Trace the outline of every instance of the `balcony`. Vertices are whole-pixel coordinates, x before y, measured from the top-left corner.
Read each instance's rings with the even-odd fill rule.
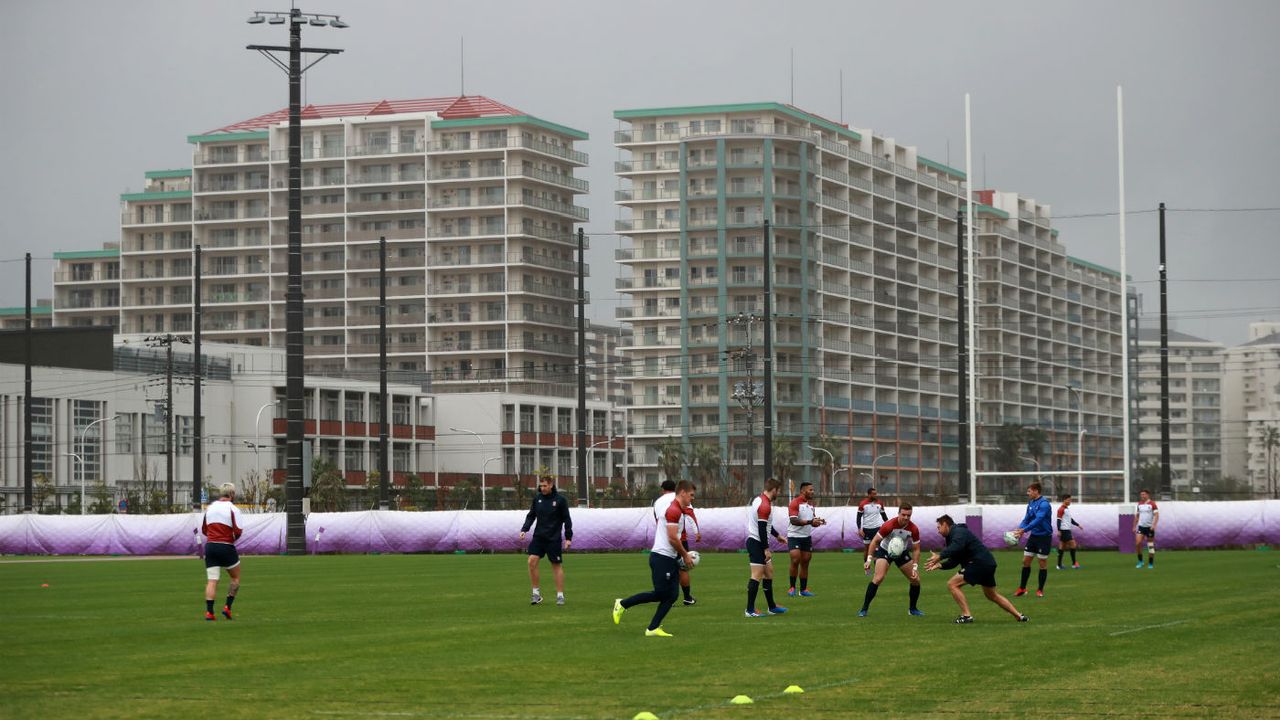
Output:
[[[380,143],[352,146],[348,146],[346,150],[349,157],[359,157],[401,154],[423,153],[425,149],[425,144],[421,142],[413,143]]]
[[[347,213],[382,212],[414,210],[421,210],[425,208],[425,197],[420,197],[405,199],[351,202],[347,204]]]

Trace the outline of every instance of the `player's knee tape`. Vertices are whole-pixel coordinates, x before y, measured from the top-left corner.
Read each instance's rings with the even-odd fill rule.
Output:
[[[221,567],[216,566],[206,568],[207,580],[215,582],[220,579]]]

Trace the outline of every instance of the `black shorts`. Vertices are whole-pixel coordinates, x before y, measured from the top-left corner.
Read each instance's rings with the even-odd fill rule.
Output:
[[[750,564],[755,565],[764,565],[768,562],[765,555],[766,546],[760,542],[755,538],[748,538],[746,544]]]
[[[1046,558],[1050,553],[1052,542],[1052,535],[1029,535],[1027,543],[1024,549],[1024,556],[1035,555],[1042,558]]]
[[[1136,534],[1145,536],[1149,539],[1154,540],[1155,536],[1155,530],[1151,527],[1138,526]]]
[[[219,567],[224,568],[232,568],[241,563],[235,546],[231,544],[218,542],[210,542],[205,544],[205,568]]]
[[[880,528],[879,527],[871,528],[867,528],[863,527],[861,531],[864,544],[869,544],[878,532]]]
[[[896,559],[889,557],[888,553],[881,547],[877,547],[872,555],[876,559],[885,559],[894,564],[900,568],[913,561],[913,554],[909,549]]]
[[[787,545],[789,550],[799,550],[805,552],[812,552],[812,537],[787,537]]]
[[[996,587],[995,575],[996,565],[981,565],[971,563],[963,569],[962,574],[966,584],[971,585],[979,585],[983,587]]]
[[[534,536],[529,545],[528,550],[528,555],[540,557],[546,556],[549,561],[554,564],[562,564],[562,545],[561,538],[558,536],[550,540],[544,539]]]
[[[1061,543],[1066,543],[1073,542],[1073,532],[1070,530],[1060,530],[1059,533]]]

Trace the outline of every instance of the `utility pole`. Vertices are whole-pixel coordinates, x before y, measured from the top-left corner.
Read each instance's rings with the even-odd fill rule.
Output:
[[[33,382],[32,378],[33,332],[32,328],[31,277],[32,258],[30,253],[25,253],[25,322],[24,331],[25,341],[23,419],[23,439],[24,443],[23,464],[23,513],[33,512],[33,455],[34,443],[32,439],[33,414],[32,405]]]
[[[202,395],[202,375],[203,371],[201,352],[202,326],[202,247],[198,244],[194,246],[193,337],[193,439],[192,492],[190,506],[193,511],[200,511],[202,503],[202,490],[204,485]]]
[[[577,478],[579,505],[589,507],[591,488],[588,487],[586,461],[587,450],[586,429],[586,380],[585,285],[585,232],[580,227],[577,232],[578,251],[577,264],[577,347],[578,352],[577,425],[576,461],[578,465]]]
[[[773,389],[773,353],[772,330],[773,323],[772,302],[772,281],[773,269],[771,251],[772,240],[770,222],[764,220],[763,245],[764,282],[763,286],[764,358],[764,454],[765,478],[773,474],[773,418],[774,414],[772,393]]]
[[[379,395],[380,399],[379,436],[379,510],[389,510],[389,457],[388,411],[389,397],[387,383],[387,315],[386,288],[386,238],[382,235],[379,240],[379,321],[380,325],[379,342]]]
[[[186,343],[191,341],[187,338],[167,333],[165,335],[151,336],[145,339],[152,347],[161,346],[166,347],[164,416],[166,467],[166,507],[171,510],[174,504],[174,457],[173,382],[173,343],[178,342]],[[199,503],[198,493],[193,502]]]
[[[746,478],[747,487],[751,494],[756,494],[757,488],[755,481],[754,452],[754,419],[755,409],[763,403],[765,392],[764,384],[755,382],[753,373],[755,356],[752,346],[751,325],[762,320],[759,316],[739,312],[737,316],[728,319],[726,323],[742,327],[746,333],[746,342],[743,348],[730,354],[730,358],[744,361],[747,378],[745,382],[735,382],[732,396],[747,413],[748,447],[748,458]]]
[[[1161,499],[1170,499],[1172,486],[1171,479],[1170,399],[1169,394],[1168,303],[1165,219],[1165,205],[1162,201],[1159,205],[1159,264],[1158,268],[1160,308],[1160,404],[1161,456],[1161,482],[1159,490]]]

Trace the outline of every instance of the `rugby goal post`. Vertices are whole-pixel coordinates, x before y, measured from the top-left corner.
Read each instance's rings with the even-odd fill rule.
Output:
[[[1119,476],[1123,479],[1125,473],[1123,469],[1116,470],[1054,470],[1042,471],[1038,470],[1026,471],[975,471],[971,474],[976,478],[991,477],[1035,477],[1035,478],[1064,476],[1077,478],[1077,491],[1073,494],[1076,501],[1083,501],[1083,476]],[[1055,489],[1061,489],[1056,481],[1054,485]]]

